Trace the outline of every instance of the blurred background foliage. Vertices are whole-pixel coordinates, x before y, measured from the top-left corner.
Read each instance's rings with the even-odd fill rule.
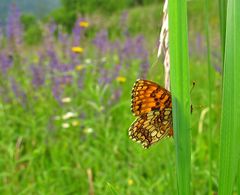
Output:
[[[136,79],[145,78],[163,84],[163,76],[164,72],[161,60],[156,64],[156,59],[160,29],[162,21],[162,1],[132,0],[117,1],[111,0],[93,0],[89,1],[77,0],[47,1],[1,1],[0,47],[0,121],[1,125],[0,134],[0,151],[1,155],[0,166],[0,194],[76,194],[81,193],[86,195],[89,191],[89,176],[87,172],[90,168],[93,175],[93,183],[96,194],[176,194],[175,177],[175,158],[174,141],[170,139],[156,144],[148,150],[143,150],[139,144],[134,143],[128,138],[127,130],[134,119],[130,111],[131,89]],[[212,178],[213,183],[212,192],[216,192],[218,187],[217,180],[218,159],[221,74],[221,62],[218,11],[218,0],[210,1],[209,18],[212,64],[216,78],[212,92],[214,101],[213,110],[213,123],[212,164],[213,168],[210,174],[208,167],[209,157],[208,140],[206,129],[208,125],[206,118],[208,107],[208,82],[206,78],[207,69],[204,15],[202,1],[192,0],[188,2],[189,32],[189,47],[191,71],[191,79],[197,83],[191,95],[194,111],[192,115],[192,180],[193,194],[206,194],[208,190],[208,177]]]

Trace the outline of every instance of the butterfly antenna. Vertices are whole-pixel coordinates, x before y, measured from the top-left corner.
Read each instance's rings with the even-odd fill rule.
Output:
[[[192,83],[191,91],[190,89],[190,95],[191,95],[196,83],[195,82],[194,80]],[[190,112],[192,115],[193,111],[193,107],[192,100],[189,101],[191,101]]]
[[[195,82],[194,80],[192,83],[191,91],[190,89],[190,94],[191,94],[194,88],[196,83]]]

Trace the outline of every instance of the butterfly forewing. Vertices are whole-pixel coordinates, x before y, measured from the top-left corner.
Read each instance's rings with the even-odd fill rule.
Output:
[[[147,113],[154,110],[160,110],[166,107],[171,107],[172,105],[171,100],[171,96],[170,92],[165,89],[157,84],[153,82],[145,80],[137,80],[134,85],[133,89],[132,90],[132,102],[131,109],[133,113],[135,116],[139,116],[142,114]]]

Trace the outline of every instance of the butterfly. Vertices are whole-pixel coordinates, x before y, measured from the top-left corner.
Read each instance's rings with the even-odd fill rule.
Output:
[[[166,137],[172,137],[173,135],[172,110],[172,106],[171,93],[166,89],[151,81],[139,79],[135,83],[132,90],[131,110],[135,116],[137,116],[136,120],[132,124],[129,129],[129,136],[132,140],[142,144],[143,148],[148,148],[153,144]]]

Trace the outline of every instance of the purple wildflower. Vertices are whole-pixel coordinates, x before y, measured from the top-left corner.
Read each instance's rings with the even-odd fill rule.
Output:
[[[120,64],[123,64],[124,59],[124,55],[122,51],[121,45],[119,40],[116,40],[115,42],[111,44],[111,46],[110,53],[112,57],[116,51],[117,55],[118,53],[118,59]]]
[[[101,31],[97,33],[94,40],[93,39],[93,43],[99,51],[100,53],[101,54],[106,53],[108,51],[109,47],[110,43],[109,45],[108,36],[108,32],[105,30],[101,30]]]
[[[123,33],[123,35],[128,36],[129,36],[128,27],[127,25],[128,13],[127,11],[123,11],[123,12],[120,18],[120,26]]]
[[[58,41],[59,41],[61,45],[62,55],[63,53],[63,58],[65,59],[69,56],[70,56],[72,52],[71,51],[71,46],[72,46],[69,40],[69,36],[65,33],[63,33],[63,32],[59,30],[58,33]]]
[[[121,52],[123,56],[124,60],[126,63],[126,64],[128,68],[131,62],[132,56],[133,58],[134,49],[134,45],[132,39],[129,37],[128,37],[125,42],[124,47],[123,45],[123,50]]]
[[[52,86],[52,93],[55,99],[60,102],[61,97],[62,93],[61,86],[58,80],[57,79],[53,79]]]
[[[73,79],[74,78],[70,75],[64,75],[60,77],[59,78],[61,85],[70,85],[72,83]]]
[[[64,43],[68,42],[67,41],[68,36],[65,32],[64,34],[59,28],[58,35],[58,40],[59,42],[64,44],[65,45]]]
[[[64,76],[55,77],[53,78],[52,83],[52,93],[56,100],[60,102],[61,97],[64,91],[64,86],[72,83],[73,78],[71,77],[73,76],[67,75],[62,75]]]
[[[56,54],[54,50],[48,50],[48,52],[47,53],[50,59],[50,65],[51,69],[52,69],[55,70],[53,69],[58,69],[59,62]]]
[[[58,65],[58,71],[63,72],[67,72],[72,70],[73,68],[74,67],[69,64],[66,64],[62,63]]]
[[[138,36],[137,38],[136,36],[135,45],[135,54],[137,58],[142,57],[140,58],[144,58],[148,55],[147,50],[144,49],[144,37],[142,36]]]
[[[57,28],[57,24],[56,23],[52,21],[51,23],[50,21],[48,28],[49,28],[49,32],[51,37],[54,37],[54,33],[56,32]]]
[[[98,82],[100,85],[104,85],[110,83],[112,79],[111,77],[110,79],[110,75],[109,72],[106,68],[102,68],[101,70],[100,68],[100,76],[98,80]]]
[[[7,20],[7,35],[8,41],[12,42],[16,44],[20,44],[22,40],[22,27],[20,21],[20,11],[16,5],[14,3],[10,5],[9,12]]]
[[[60,102],[61,97],[64,91],[64,86],[69,84],[72,83],[72,78],[73,80],[72,76],[68,75],[63,75],[65,76],[61,76],[53,78],[52,83],[52,93],[56,100],[58,100]]]
[[[216,71],[220,74],[222,74],[222,67],[220,67],[220,66],[216,64],[212,64],[212,65]]]
[[[82,34],[82,32],[84,28],[79,25],[81,23],[79,22],[86,21],[82,18],[78,18],[80,19],[76,20],[74,27],[72,31],[73,37],[73,46],[79,46]]]
[[[75,23],[74,27],[72,31],[72,40],[71,47],[76,46],[77,48],[80,44],[81,38],[83,35],[84,29],[85,28],[80,26],[80,22],[85,21],[85,19],[81,18],[79,18]],[[76,65],[80,63],[79,60],[79,54],[77,54],[73,52],[71,52],[70,55],[71,59],[71,63]],[[69,50],[70,52],[70,47]]]
[[[32,76],[32,83],[35,88],[37,88],[41,86],[45,83],[45,73],[42,67],[43,66],[38,65],[40,66],[33,65],[31,66]]]
[[[22,104],[25,104],[26,102],[26,95],[24,91],[22,90],[20,86],[15,79],[16,78],[11,77],[13,78],[10,78],[11,86],[13,92],[16,98],[20,100]]]
[[[50,22],[48,25],[44,26],[44,46],[47,51],[55,49],[53,48],[54,44],[54,34],[56,30],[57,26],[54,22]]]
[[[122,67],[120,64],[119,64],[115,65],[115,66],[112,76],[113,74],[112,79],[112,80],[116,78],[118,76],[119,76],[120,71]]]
[[[7,75],[6,74],[10,67],[11,68],[13,64],[13,56],[9,54],[8,56],[6,53],[7,52],[3,52],[1,53],[0,54],[0,68],[3,75]]]
[[[74,65],[81,63],[80,62],[79,58],[79,54],[72,52],[70,54],[70,63]]]

